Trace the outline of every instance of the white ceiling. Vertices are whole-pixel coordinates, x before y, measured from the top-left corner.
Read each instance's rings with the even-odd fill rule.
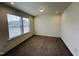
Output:
[[[45,14],[56,14],[56,11],[58,11],[58,13],[62,13],[64,9],[70,5],[72,3],[68,2],[14,2],[14,5],[11,5],[10,2],[5,3],[8,4],[10,6],[12,6],[16,8],[29,14],[35,16],[37,16]],[[39,8],[40,8],[43,7],[45,8],[45,12],[41,13],[39,12]]]

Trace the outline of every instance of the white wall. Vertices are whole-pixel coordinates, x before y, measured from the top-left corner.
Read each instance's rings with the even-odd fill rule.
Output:
[[[73,3],[63,12],[62,17],[62,24],[61,29],[62,27],[61,32],[61,36],[63,40],[68,47],[74,56],[75,55],[79,55],[79,3],[75,3],[77,2]]]
[[[35,34],[37,35],[50,36],[55,37],[59,37],[60,33],[60,16],[58,15],[43,15],[35,17],[34,22],[35,20]]]

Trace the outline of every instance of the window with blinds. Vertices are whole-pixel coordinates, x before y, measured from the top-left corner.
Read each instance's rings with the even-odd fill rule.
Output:
[[[9,38],[13,38],[19,36],[28,32],[30,32],[30,23],[29,18],[27,18],[23,17],[23,18],[19,16],[8,14],[7,15],[8,27],[9,34]]]
[[[23,29],[24,33],[26,33],[30,31],[30,22],[28,18],[24,18],[23,16]]]

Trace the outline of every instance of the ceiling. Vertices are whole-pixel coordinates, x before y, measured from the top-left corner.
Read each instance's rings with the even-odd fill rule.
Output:
[[[7,5],[11,6],[16,8],[29,14],[35,16],[39,16],[45,14],[51,14],[55,15],[57,10],[58,14],[62,13],[66,7],[67,8],[71,3],[69,2],[14,2],[14,5],[11,5],[10,2],[6,2]],[[44,9],[46,10],[42,13],[39,12],[39,9],[43,7]]]

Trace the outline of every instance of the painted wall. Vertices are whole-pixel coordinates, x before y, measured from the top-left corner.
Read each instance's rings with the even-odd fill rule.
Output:
[[[63,40],[72,53],[74,55],[78,55],[79,57],[79,3],[75,2],[76,3],[73,3],[63,12],[62,17],[62,21],[61,32],[61,36]]]
[[[61,22],[60,17],[59,15],[40,15],[42,16],[38,16],[34,18],[34,23],[35,21],[34,25],[35,23],[35,34],[37,35],[50,36],[55,37],[59,37],[60,35],[60,20]]]
[[[9,39],[8,31],[8,27],[7,23],[8,25],[7,20],[7,13],[8,13],[21,16],[26,17],[30,16],[29,15],[24,13],[20,11],[5,5],[1,4],[0,5],[0,55],[6,52],[19,44],[30,37],[34,34],[33,23],[33,17],[32,16],[28,17],[30,18],[31,25],[30,26],[31,29],[30,32],[18,37],[11,40],[7,40]]]

